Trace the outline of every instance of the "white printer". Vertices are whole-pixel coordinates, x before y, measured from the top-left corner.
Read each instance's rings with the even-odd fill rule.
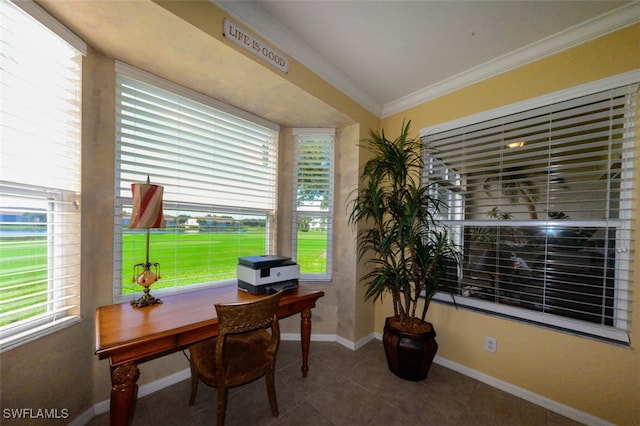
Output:
[[[292,261],[291,258],[277,255],[262,255],[258,256],[239,257],[237,268],[238,287],[243,290],[253,294],[261,294],[274,293],[282,289],[284,290],[298,287],[298,281],[300,274],[300,270],[299,265]]]

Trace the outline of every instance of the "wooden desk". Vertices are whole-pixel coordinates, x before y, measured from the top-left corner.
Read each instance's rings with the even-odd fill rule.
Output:
[[[101,359],[109,358],[112,384],[110,404],[110,425],[129,425],[132,418],[137,390],[137,380],[140,374],[137,364],[183,349],[196,342],[217,336],[218,332],[218,321],[214,306],[215,302],[226,302],[247,301],[261,297],[238,290],[235,285],[165,297],[162,304],[139,308],[132,307],[129,303],[104,306],[96,309],[96,353]],[[296,289],[286,291],[281,298],[278,314],[281,319],[301,312],[302,370],[303,377],[307,377],[308,367],[308,357],[311,329],[311,310],[324,292],[301,287]]]

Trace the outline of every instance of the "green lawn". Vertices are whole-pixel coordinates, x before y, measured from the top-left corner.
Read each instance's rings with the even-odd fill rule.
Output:
[[[249,231],[240,232],[190,233],[173,233],[162,231],[152,231],[150,238],[150,261],[161,263],[161,280],[153,285],[154,289],[216,281],[235,278],[238,257],[265,254],[265,237],[263,231]],[[47,269],[46,238],[9,238],[0,240],[0,314],[46,301]],[[314,231],[298,233],[299,262],[304,273],[325,273],[327,231]],[[144,262],[146,234],[141,232],[123,235],[122,280],[125,293],[140,292],[142,287],[133,282],[133,262]],[[45,312],[43,307],[0,319],[0,326]]]
[[[7,316],[0,317],[0,327],[7,324],[46,312],[44,306],[30,308],[28,307],[46,302],[47,298],[47,265],[46,238],[29,237],[21,238],[7,238],[0,241],[0,315],[10,311],[21,309],[23,311]]]

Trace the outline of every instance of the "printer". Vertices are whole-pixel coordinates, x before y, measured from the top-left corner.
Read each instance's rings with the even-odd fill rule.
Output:
[[[253,294],[267,294],[274,293],[280,290],[285,290],[298,287],[298,281],[300,274],[300,270],[299,265],[292,261],[291,258],[277,255],[261,255],[259,256],[239,257],[237,268],[238,288]]]

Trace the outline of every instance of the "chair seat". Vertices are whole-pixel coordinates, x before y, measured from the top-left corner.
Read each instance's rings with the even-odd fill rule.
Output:
[[[253,331],[240,335],[228,335],[224,353],[225,365],[225,383],[230,387],[249,382],[264,375],[271,362],[266,350],[271,339],[270,333],[262,329]],[[215,346],[217,342],[217,337],[191,346],[189,350],[193,361],[196,365],[201,380],[211,386],[216,386],[216,363],[212,355],[215,351]]]

